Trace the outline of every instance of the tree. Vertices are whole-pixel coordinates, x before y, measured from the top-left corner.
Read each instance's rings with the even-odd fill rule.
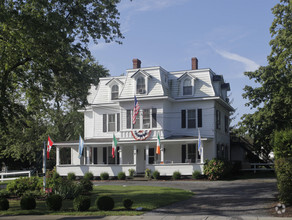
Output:
[[[79,107],[86,105],[89,86],[97,84],[100,76],[105,76],[109,73],[93,59],[88,48],[88,44],[91,40],[96,43],[102,38],[107,42],[115,41],[120,43],[119,39],[123,39],[118,21],[119,15],[117,8],[118,0],[90,0],[86,1],[78,0],[3,0],[0,4],[0,114],[0,159],[9,157],[14,159],[36,161],[36,154],[42,150],[42,142],[47,136],[49,131],[59,131],[58,136],[55,140],[68,140],[77,135],[73,128],[68,133],[68,127],[76,127],[67,125],[63,117],[71,117]],[[68,137],[70,132],[75,133],[72,137]]]
[[[245,86],[243,97],[249,100],[246,105],[257,110],[252,114],[247,114],[243,116],[241,124],[243,130],[248,133],[254,140],[254,145],[257,151],[265,156],[269,154],[273,146],[273,138],[275,131],[287,128],[291,128],[292,120],[292,77],[291,72],[292,50],[292,3],[288,0],[281,0],[272,10],[275,17],[270,30],[272,38],[270,42],[271,48],[271,53],[268,57],[268,66],[263,66],[253,72],[246,72],[245,74],[251,79],[258,83],[258,87]]]

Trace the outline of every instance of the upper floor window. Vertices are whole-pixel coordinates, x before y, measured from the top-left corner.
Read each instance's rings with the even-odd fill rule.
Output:
[[[192,95],[192,89],[191,80],[189,79],[185,79],[183,83],[183,95]]]
[[[116,113],[118,114],[103,114],[103,132],[111,132],[120,131],[120,113]]]
[[[202,127],[203,123],[202,113],[202,109],[191,109],[187,110],[181,110],[181,128],[191,128]]]
[[[144,94],[146,93],[145,84],[145,78],[141,76],[137,79],[137,84],[136,89],[137,87],[137,92],[135,93],[140,94]]]
[[[114,100],[118,99],[119,89],[118,85],[113,85],[111,89],[111,99]]]
[[[127,122],[126,125],[127,129],[132,129],[130,128],[137,129],[143,129],[156,128],[157,126],[157,109],[155,108],[151,108],[153,109],[147,109],[139,110],[139,112],[137,116],[136,117],[136,122],[133,126],[132,121],[132,115],[133,111],[131,110],[127,110],[126,117],[127,117],[126,122]]]

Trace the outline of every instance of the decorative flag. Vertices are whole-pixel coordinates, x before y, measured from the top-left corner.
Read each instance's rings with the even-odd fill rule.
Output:
[[[160,148],[160,138],[158,133],[157,140],[157,145],[156,150],[156,154],[160,154],[161,153]]]
[[[134,105],[133,114],[133,118],[132,119],[134,125],[136,122],[136,118],[139,113],[139,111],[140,107],[136,97],[135,95],[134,100]]]
[[[47,159],[49,159],[49,155],[52,147],[54,143],[53,142],[50,137],[49,135],[48,137],[47,150]]]
[[[79,153],[78,158],[81,159],[84,146],[84,141],[80,135],[79,140]]]
[[[198,128],[198,150],[200,156],[202,152],[201,139],[200,130]]]
[[[115,152],[117,145],[117,140],[114,134],[113,135],[112,148],[112,158],[116,157],[115,156]]]

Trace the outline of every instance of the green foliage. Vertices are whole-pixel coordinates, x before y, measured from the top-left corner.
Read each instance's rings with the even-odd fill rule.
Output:
[[[54,195],[49,195],[46,200],[46,205],[48,206],[49,210],[58,211],[62,208],[62,202],[63,200],[61,196],[56,194],[52,194]]]
[[[292,157],[292,129],[285,129],[287,130],[276,131],[274,137],[274,146],[273,148],[275,157],[278,158],[288,158]]]
[[[67,178],[68,180],[72,180],[72,181],[76,180],[76,176],[74,172],[71,172],[67,174]]]
[[[145,178],[151,179],[151,170],[147,168],[145,171]]]
[[[283,202],[287,204],[292,204],[292,158],[280,158],[275,160],[275,169],[277,177],[277,182],[279,193],[279,199]]]
[[[20,205],[22,210],[31,210],[36,208],[36,201],[34,197],[32,196],[23,196],[20,201]]]
[[[41,190],[43,186],[42,179],[38,177],[21,177],[21,178],[13,180],[13,181],[8,183],[6,188],[7,190],[7,191],[20,197],[21,196],[27,191],[35,191],[35,190],[39,191]]]
[[[57,194],[61,195],[64,200],[67,199],[73,199],[79,195],[84,191],[84,189],[82,185],[77,183],[76,182],[65,179],[60,178],[61,181],[56,185],[55,184],[55,188],[54,193]]]
[[[173,180],[177,180],[181,179],[181,173],[178,171],[174,171],[172,175],[172,178]]]
[[[85,172],[84,179],[90,180],[93,180],[94,176],[92,172],[87,172],[86,174]]]
[[[11,193],[6,190],[6,189],[2,189],[1,191],[0,189],[0,198],[9,198],[10,194]]]
[[[129,173],[129,177],[132,178],[133,178],[135,173],[135,169],[130,169],[128,171]]]
[[[118,175],[118,179],[121,180],[125,180],[126,179],[126,175],[125,172],[119,172]]]
[[[9,203],[8,199],[4,197],[0,197],[0,208],[1,212],[3,210],[8,210],[9,208]]]
[[[92,182],[88,179],[81,179],[80,182],[80,184],[83,190],[82,189],[83,193],[87,193],[93,190],[93,186]]]
[[[103,196],[99,198],[98,197],[96,201],[96,205],[99,210],[108,211],[112,210],[114,207],[114,199],[113,201],[112,197],[107,196]]]
[[[104,172],[100,174],[101,181],[102,180],[108,180],[109,178],[109,174],[106,172]]]
[[[158,180],[160,177],[160,172],[156,170],[152,173],[153,178],[156,180]]]
[[[85,196],[81,195],[77,197],[73,200],[73,207],[75,211],[86,211],[90,208],[91,202],[91,200],[89,196]]]
[[[132,207],[133,203],[134,202],[130,199],[127,198],[123,200],[123,206],[128,210],[130,210]]]
[[[195,170],[192,174],[192,178],[195,179],[199,179],[201,176],[201,172],[197,170]]]
[[[231,170],[231,167],[229,163],[225,161],[223,161],[219,159],[214,159],[210,160],[206,160],[205,164],[204,165],[204,174],[207,175],[208,179],[211,180],[216,180],[221,179],[225,177],[230,174]]]

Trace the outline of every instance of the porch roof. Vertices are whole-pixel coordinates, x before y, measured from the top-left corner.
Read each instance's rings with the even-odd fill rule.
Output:
[[[173,143],[191,143],[197,141],[198,141],[198,137],[190,136],[170,136],[168,137],[160,140],[161,145],[162,144]],[[84,146],[97,145],[103,146],[107,145],[111,145],[113,140],[112,138],[96,138],[94,139],[85,139],[84,141]],[[152,139],[140,141],[136,140],[123,139],[117,138],[118,144],[118,145],[129,144],[145,144],[156,143],[158,139]],[[77,146],[79,145],[79,141],[75,140],[77,141],[70,141],[54,143],[55,146],[60,146],[64,147]],[[214,138],[208,137],[201,137],[201,141],[205,141],[213,139]]]

